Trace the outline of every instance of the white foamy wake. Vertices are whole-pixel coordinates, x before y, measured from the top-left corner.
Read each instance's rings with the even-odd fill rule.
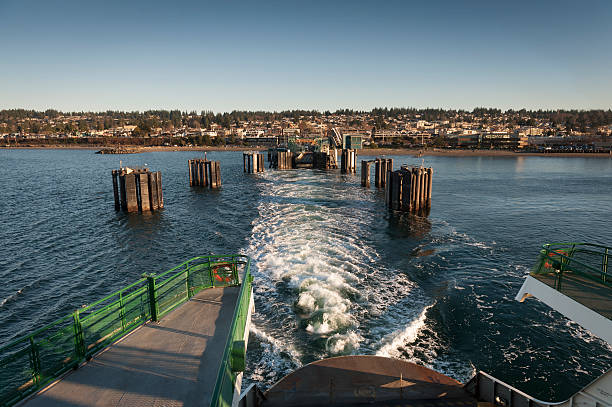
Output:
[[[379,356],[392,357],[398,358],[401,357],[401,353],[400,349],[402,349],[409,343],[414,342],[421,331],[425,327],[426,321],[426,312],[435,304],[432,304],[425,307],[417,317],[413,320],[403,329],[393,332],[385,337],[382,341],[383,344],[375,354]]]
[[[379,236],[372,235],[372,225],[381,216],[376,203],[365,202],[350,206],[358,192],[334,189],[334,183],[320,184],[319,174],[300,173],[299,177],[285,173],[271,172],[262,176],[265,181],[257,207],[259,215],[254,221],[248,247],[244,252],[254,260],[253,273],[255,277],[256,313],[253,318],[257,327],[251,330],[260,346],[253,346],[253,359],[258,359],[248,377],[271,384],[280,372],[287,373],[304,362],[332,355],[351,354],[377,354],[411,360],[426,365],[436,359],[440,345],[435,332],[427,327],[427,312],[433,305],[429,296],[404,273],[396,269],[385,269],[375,247]],[[415,349],[404,349],[416,341]]]
[[[368,228],[362,226],[366,223],[367,211],[363,209],[348,208],[335,202],[341,193],[328,185],[316,183],[318,174],[299,178],[296,182],[268,182],[262,190],[262,199],[258,206],[259,217],[255,220],[247,254],[253,258],[256,265],[254,273],[257,279],[256,294],[264,299],[258,309],[269,319],[271,314],[275,313],[274,304],[283,303],[290,305],[293,315],[294,327],[285,315],[283,322],[288,326],[269,328],[275,321],[260,321],[264,330],[278,333],[279,328],[285,329],[289,341],[299,330],[313,336],[311,340],[326,339],[326,350],[333,354],[348,353],[358,348],[362,338],[358,331],[358,315],[364,311],[363,290],[357,289],[366,277],[372,273],[372,266],[376,263],[377,253],[368,243]],[[274,181],[287,175],[276,173],[264,175]]]
[[[247,380],[260,383],[272,384],[287,374],[301,366],[301,354],[296,350],[294,346],[265,332],[252,323],[250,329],[250,348],[257,347],[261,349],[257,354],[256,360],[249,360],[247,366],[248,371]]]

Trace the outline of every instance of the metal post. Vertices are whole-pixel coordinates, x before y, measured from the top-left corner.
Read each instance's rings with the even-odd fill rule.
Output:
[[[214,287],[214,277],[212,268],[210,262],[210,257],[208,257],[207,262],[209,272],[210,282],[211,287]]]
[[[156,296],[156,292],[155,275],[151,274],[146,276],[148,281],[148,287],[149,297],[151,316],[151,321],[158,321],[158,314]]]
[[[122,292],[119,293],[120,305],[120,315],[122,327],[122,331],[126,330],[125,329],[125,324],[124,305],[122,296]]]
[[[73,315],[74,326],[75,342],[75,352],[78,358],[81,358],[85,356],[85,346],[83,333],[82,326],[80,321],[79,310],[76,310]]]
[[[191,289],[190,276],[190,268],[189,263],[187,263],[186,267],[186,283],[187,293],[187,297],[190,298],[192,297]]]
[[[606,282],[608,265],[608,248],[606,248],[604,253],[603,264],[603,268],[602,266],[603,273],[602,278],[604,283]]]
[[[40,358],[36,344],[32,336],[29,338],[30,346],[30,353],[32,373],[32,378],[35,385],[38,385],[40,380],[41,367]]]

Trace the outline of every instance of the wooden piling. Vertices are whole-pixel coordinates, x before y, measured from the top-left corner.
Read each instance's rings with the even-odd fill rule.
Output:
[[[120,210],[119,189],[118,186],[118,171],[116,170],[112,170],[113,188],[115,210],[118,211]]]
[[[356,150],[352,149],[343,149],[341,155],[341,173],[356,173]]]
[[[207,186],[208,184],[207,178],[208,180],[207,173],[208,169],[206,165],[206,161],[202,160],[198,160],[198,171],[199,173],[198,186]]]
[[[375,162],[375,186],[378,188],[386,187],[385,186],[387,183],[387,175],[389,171],[393,171],[393,159],[380,158],[376,158],[374,162]]]
[[[402,184],[401,203],[402,201],[401,209],[405,211],[412,211],[412,205],[410,196],[411,192],[412,184],[412,176],[411,172],[405,171],[400,171],[403,173],[402,180]]]
[[[125,177],[122,173],[121,175],[120,173],[119,178],[120,194],[121,208],[123,211],[127,211],[127,201],[125,183]]]
[[[369,188],[370,186],[370,166],[371,168],[372,161],[370,161],[362,160],[361,175],[361,186]]]
[[[293,169],[293,153],[289,151],[278,151],[277,154],[277,158],[276,167],[278,170]]]
[[[253,173],[264,172],[264,156],[262,153],[252,152],[248,152],[243,154],[244,173]]]
[[[427,169],[428,175],[428,181],[427,196],[427,200],[426,205],[427,209],[430,209],[431,207],[432,186],[432,184],[433,169],[429,168]]]
[[[138,199],[137,194],[135,174],[132,172],[124,176],[125,180],[126,207],[127,212],[138,212]]]
[[[220,163],[217,161],[210,161],[206,159],[194,159],[189,161],[189,167],[192,168],[193,178],[192,186],[218,188],[221,186],[220,167]],[[243,167],[246,171],[248,163],[246,156],[243,156]],[[159,175],[159,181],[161,185],[161,172]],[[163,206],[163,194],[162,197],[161,203]]]
[[[151,210],[149,190],[148,173],[141,173],[136,176],[138,177],[140,201],[139,208],[140,211],[149,211]]]
[[[162,174],[159,170],[156,177],[157,179],[158,199],[159,207],[160,209],[164,207],[163,189],[162,186]]]
[[[385,203],[388,208],[395,210],[400,210],[426,216],[428,215],[431,205],[431,191],[433,170],[430,168],[402,166],[399,170],[395,171],[389,170],[387,173],[387,182],[385,186]],[[393,165],[389,163],[386,165]]]
[[[151,173],[147,168],[141,169],[122,168],[119,170],[112,170],[113,178],[115,201],[115,209],[119,208],[125,212],[140,212],[156,210],[164,206],[163,202],[162,181],[161,172]],[[119,185],[115,193],[115,183]]]
[[[390,172],[388,173],[389,177],[387,181],[390,185],[390,191],[391,189],[390,198],[390,205],[391,209],[396,210],[401,209],[402,185],[402,173],[398,171],[399,172]]]

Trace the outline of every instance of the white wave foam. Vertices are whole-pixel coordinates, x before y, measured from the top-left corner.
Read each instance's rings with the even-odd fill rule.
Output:
[[[27,286],[20,289],[16,292],[3,299],[4,300],[0,301],[0,308],[1,308],[8,302],[14,300],[20,295],[23,293],[24,289],[29,288],[32,284],[33,283],[27,285]]]
[[[326,343],[326,350],[332,354],[337,355],[345,355],[354,353],[360,347],[360,343],[363,339],[363,337],[354,331],[350,331],[345,334],[335,334],[328,339]]]
[[[375,354],[379,356],[394,357],[400,357],[401,353],[399,348],[402,348],[408,343],[415,341],[417,337],[426,324],[426,313],[435,303],[425,307],[418,316],[418,317],[413,320],[403,329],[392,333],[383,339],[383,346]]]
[[[301,366],[301,360],[300,362],[301,355],[295,348],[293,345],[289,344],[285,341],[278,340],[270,335],[259,328],[253,323],[251,323],[249,332],[257,337],[260,342],[269,344],[271,349],[273,353],[278,354],[285,354],[289,356],[292,363],[293,363],[297,366]]]
[[[346,353],[358,348],[362,337],[357,331],[359,326],[357,315],[364,312],[364,304],[372,297],[367,290],[354,288],[364,279],[376,272],[374,267],[378,261],[376,250],[368,243],[369,229],[369,212],[365,209],[348,209],[342,205],[329,204],[331,197],[342,199],[342,193],[326,184],[320,184],[320,176],[304,172],[297,177],[288,173],[266,173],[265,177],[270,181],[261,192],[262,198],[258,205],[259,216],[254,222],[249,246],[245,253],[253,258],[256,264],[257,294],[263,297],[265,303],[278,302],[292,306],[298,321],[295,328],[312,335],[313,342],[327,336],[326,351],[333,354]],[[261,309],[266,315],[274,311],[274,307],[265,305]],[[274,329],[286,329],[279,322],[271,323]],[[287,183],[285,178],[291,178],[294,182]],[[288,334],[287,339],[291,340],[294,334]]]

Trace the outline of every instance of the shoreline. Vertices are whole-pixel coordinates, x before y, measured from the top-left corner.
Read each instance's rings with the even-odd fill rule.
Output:
[[[433,156],[456,157],[523,157],[527,156],[544,157],[577,157],[584,158],[588,157],[605,158],[612,158],[612,153],[551,153],[529,152],[519,152],[504,150],[460,150],[432,149],[426,150],[399,148],[377,148],[375,149],[361,149],[357,150],[357,156],[414,156],[418,157]],[[226,146],[196,146],[192,147],[180,146],[148,146],[144,147],[138,146],[127,145],[122,147],[138,150],[136,153],[158,152],[171,151],[266,151],[268,147]],[[0,150],[90,150],[95,151],[109,147],[97,146],[82,146],[52,145],[44,146],[0,146]]]

